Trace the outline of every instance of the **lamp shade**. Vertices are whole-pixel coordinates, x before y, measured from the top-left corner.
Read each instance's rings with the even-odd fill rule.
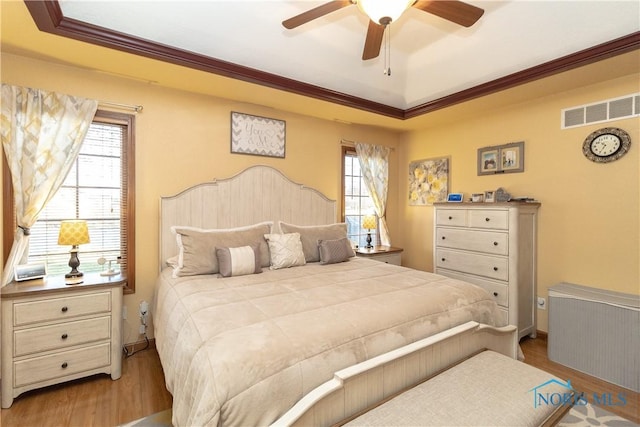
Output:
[[[373,215],[367,215],[363,217],[362,224],[362,228],[365,229],[375,229],[377,228],[377,224],[376,217]]]
[[[415,0],[358,0],[357,4],[364,13],[375,23],[385,25],[397,20],[402,14]]]
[[[71,245],[73,246],[90,243],[90,240],[87,223],[83,220],[66,220],[61,222],[58,243],[60,245]]]

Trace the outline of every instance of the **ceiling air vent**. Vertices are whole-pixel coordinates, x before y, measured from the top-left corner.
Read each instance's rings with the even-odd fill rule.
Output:
[[[640,93],[602,101],[590,104],[568,108],[561,111],[562,129],[586,125],[594,123],[599,123],[637,116],[640,116]]]

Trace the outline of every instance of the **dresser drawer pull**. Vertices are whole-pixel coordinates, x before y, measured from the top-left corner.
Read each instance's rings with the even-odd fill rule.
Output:
[[[68,307],[67,306],[63,306],[61,309],[62,312],[65,313],[68,311]]]
[[[447,238],[444,236],[443,235],[441,239],[444,240]]]
[[[493,292],[494,297],[497,297],[498,296],[498,292]]]
[[[489,216],[488,218],[487,216],[485,219],[486,222],[489,222],[490,220]]]
[[[66,340],[68,338],[68,334],[64,333],[65,334],[62,334],[61,338],[62,340]]]
[[[493,267],[494,272],[495,271],[498,271],[498,267]]]
[[[451,220],[454,218],[451,216],[449,216],[448,219]]]
[[[66,362],[64,362],[61,366],[62,369],[66,369],[68,367],[68,363]]]
[[[444,258],[440,259],[444,262],[446,259]]]
[[[494,246],[498,246],[498,242],[494,241],[493,244]]]

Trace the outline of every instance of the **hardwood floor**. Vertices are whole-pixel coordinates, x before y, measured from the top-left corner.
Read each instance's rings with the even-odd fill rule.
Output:
[[[1,425],[5,427],[19,426],[24,427],[70,426],[74,427],[103,426],[114,426],[144,417],[171,407],[172,397],[166,390],[162,370],[156,350],[151,348],[123,360],[123,374],[120,380],[113,381],[106,374],[26,393],[14,400],[12,407],[1,411]],[[550,361],[547,357],[547,342],[545,336],[534,339],[525,338],[521,343],[525,358],[525,362],[548,372],[564,380],[570,379],[574,388],[591,396],[595,393],[611,393],[615,396],[619,393],[625,393],[627,403],[623,406],[608,406],[604,409],[640,424],[640,394],[600,380]]]

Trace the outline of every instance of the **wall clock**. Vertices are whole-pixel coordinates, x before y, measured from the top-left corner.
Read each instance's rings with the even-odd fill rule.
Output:
[[[619,128],[610,127],[597,130],[588,135],[584,141],[582,149],[584,155],[590,160],[599,163],[605,163],[617,160],[626,154],[630,148],[631,138],[627,132]]]

